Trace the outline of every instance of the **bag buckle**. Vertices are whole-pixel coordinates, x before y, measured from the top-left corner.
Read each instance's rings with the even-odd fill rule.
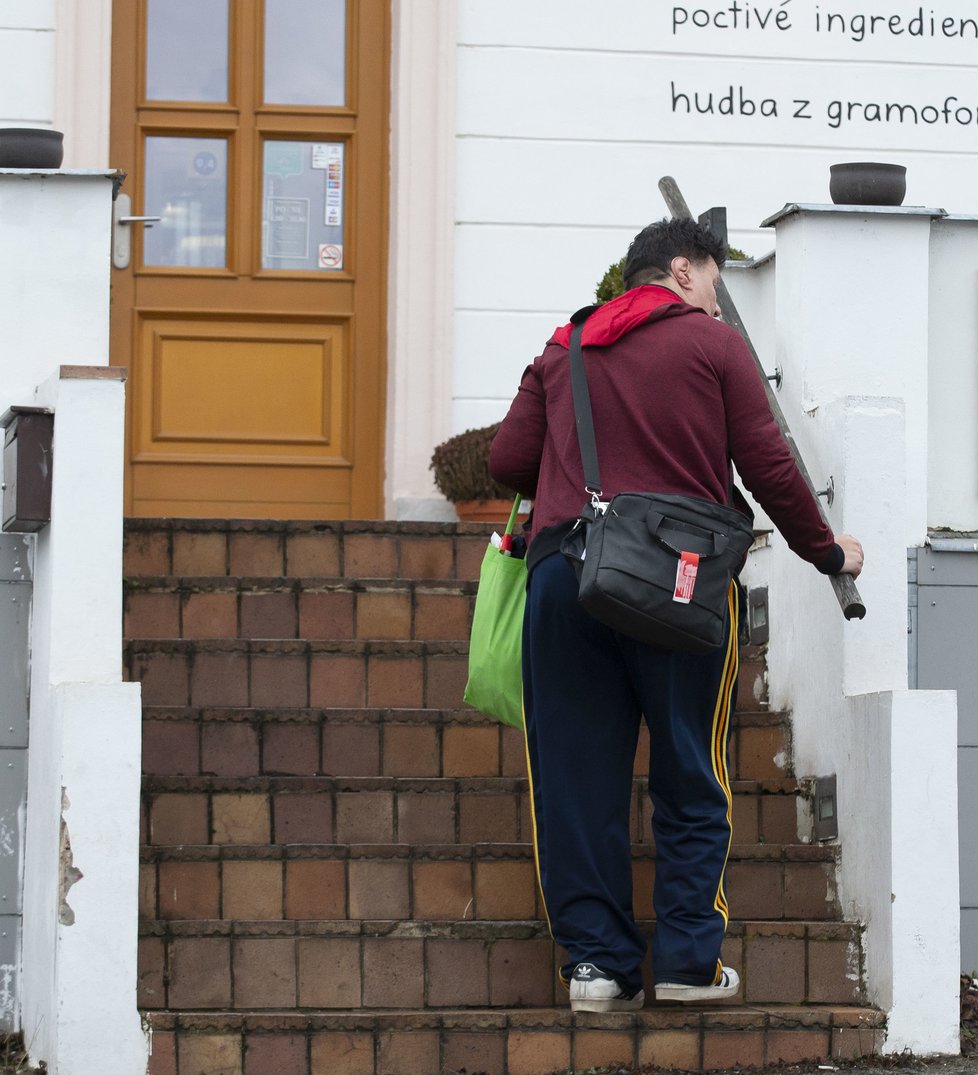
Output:
[[[591,494],[591,507],[595,517],[603,515],[606,513],[609,503],[601,499],[603,495],[602,490],[593,490],[587,487],[586,491]]]

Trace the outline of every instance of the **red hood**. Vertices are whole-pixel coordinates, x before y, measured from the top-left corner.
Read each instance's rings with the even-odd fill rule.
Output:
[[[646,285],[628,290],[618,297],[598,307],[585,323],[582,338],[582,346],[608,346],[649,319],[653,312],[662,306],[676,305],[689,311],[699,309],[685,303],[674,293],[666,288],[655,285]],[[550,341],[568,349],[573,325],[569,323],[555,330]]]

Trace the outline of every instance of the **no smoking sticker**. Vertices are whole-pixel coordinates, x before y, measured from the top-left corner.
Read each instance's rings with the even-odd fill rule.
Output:
[[[318,264],[320,268],[329,269],[342,269],[343,265],[343,246],[339,244],[319,244]]]

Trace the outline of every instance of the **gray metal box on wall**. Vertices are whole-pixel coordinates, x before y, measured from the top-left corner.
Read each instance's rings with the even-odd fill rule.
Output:
[[[932,535],[929,546],[908,550],[909,601],[909,685],[916,689],[956,689],[958,697],[958,776],[962,970],[970,971],[978,967],[978,841],[974,820],[978,815],[978,537]]]

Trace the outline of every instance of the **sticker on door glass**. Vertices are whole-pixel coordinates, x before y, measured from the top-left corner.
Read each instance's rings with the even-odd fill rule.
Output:
[[[324,225],[332,227],[342,226],[343,204],[343,195],[344,145],[340,143],[319,143],[312,146],[312,168],[325,171],[325,202]]]
[[[309,199],[300,198],[272,197],[268,199],[266,217],[267,228],[266,235],[266,246],[267,256],[275,258],[304,260],[308,256],[309,234]]]
[[[320,244],[319,249],[319,267],[325,269],[343,269],[343,246],[340,244]]]

